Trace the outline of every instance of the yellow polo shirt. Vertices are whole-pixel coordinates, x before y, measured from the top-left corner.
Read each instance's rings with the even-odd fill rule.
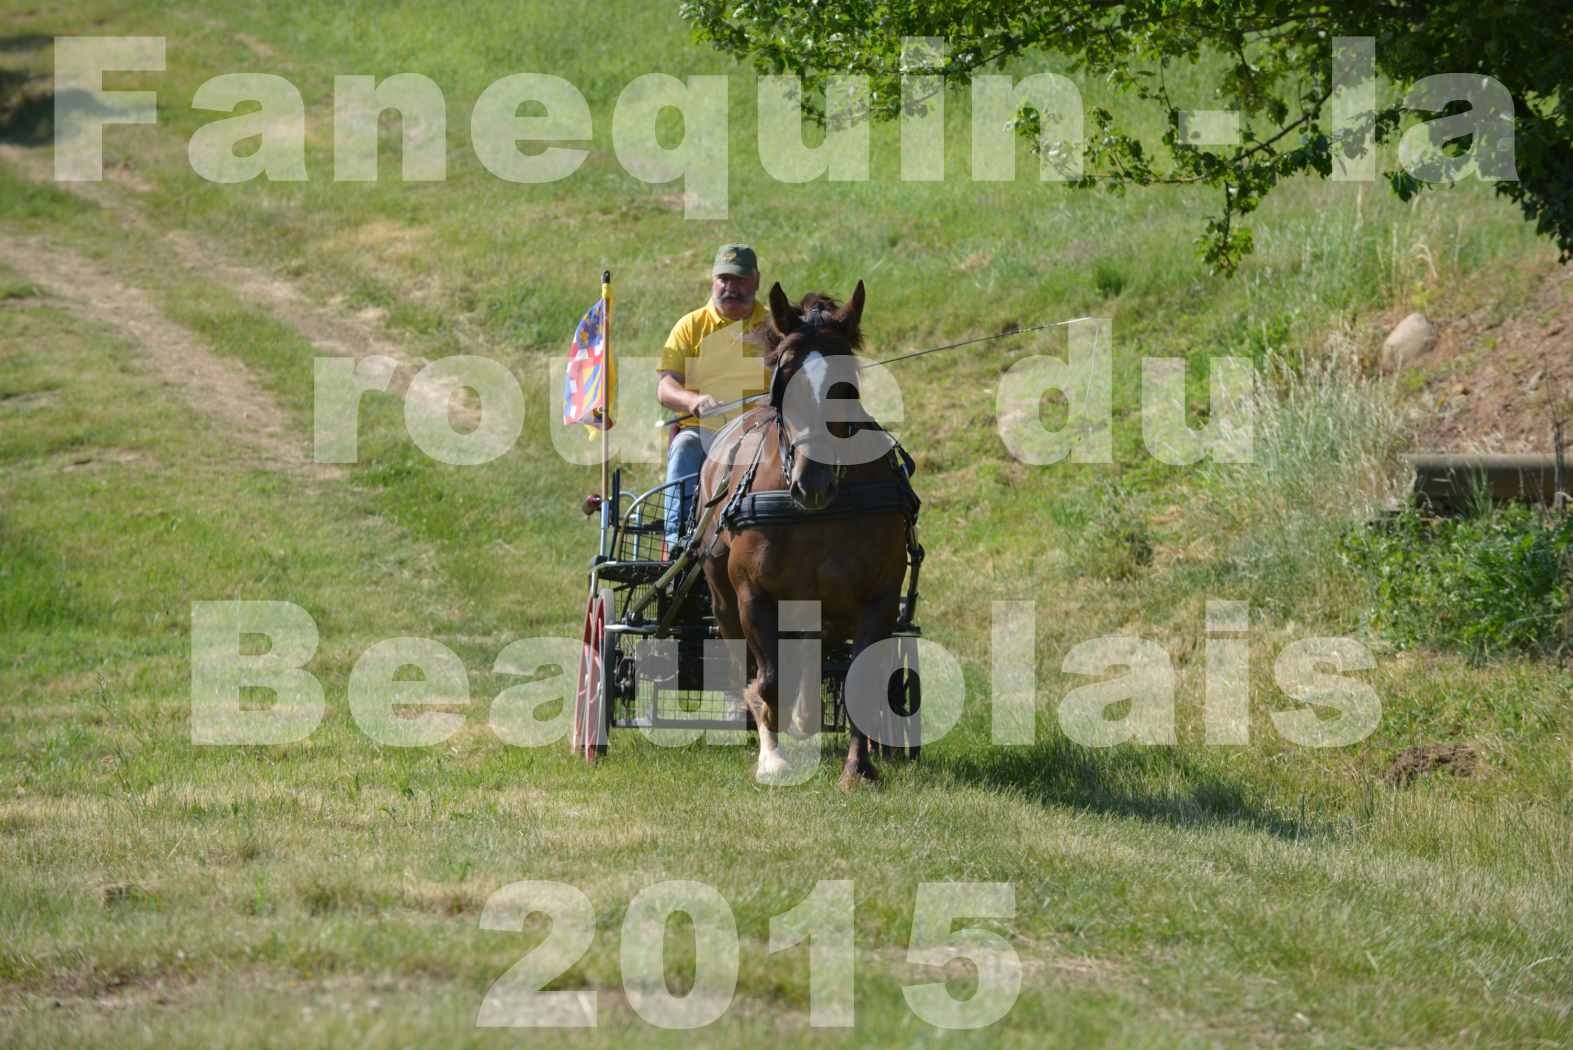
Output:
[[[728,320],[718,312],[713,302],[682,317],[673,327],[659,358],[658,370],[675,374],[687,389],[710,395],[720,403],[768,391],[770,375],[762,360],[768,348],[765,337],[766,309],[756,300],[750,317],[741,321]],[[680,426],[703,426],[717,430],[747,409],[740,408],[721,415],[683,421]]]

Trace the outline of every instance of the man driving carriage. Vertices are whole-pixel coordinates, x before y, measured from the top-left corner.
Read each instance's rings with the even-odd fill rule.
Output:
[[[907,642],[883,644],[919,634],[912,620],[922,548],[916,541],[917,497],[908,480],[913,465],[897,441],[863,410],[857,374],[865,291],[861,280],[846,303],[811,292],[794,305],[779,284],[771,287],[768,308],[754,301],[760,282],[755,253],[745,245],[723,245],[713,265],[711,301],[675,324],[658,363],[660,403],[675,413],[666,482],[637,497],[634,506],[655,508],[654,493],[669,492],[660,526],[670,544],[679,539],[685,512],[701,501],[716,508],[715,529],[704,543],[666,553],[671,562],[655,562],[637,549],[650,519],[620,512],[617,474],[609,482],[613,503],[592,568],[573,739],[589,758],[604,748],[604,731],[613,726],[738,729],[749,722],[759,733],[759,780],[789,783],[817,766],[818,732],[848,729],[848,757],[840,779],[844,787],[877,779],[870,739],[917,754],[917,651]],[[820,667],[784,675],[777,669],[780,629],[820,634]],[[675,641],[676,673],[640,671],[635,648],[649,637]],[[716,639],[745,644],[725,646],[728,684],[718,689],[709,682],[708,645]],[[852,693],[847,678],[859,658],[878,644],[872,678]],[[710,602],[688,601],[702,574]],[[751,407],[738,403],[771,392],[770,405]],[[873,448],[829,447],[827,439]],[[863,705],[864,725],[853,719],[854,705]],[[891,666],[882,683],[879,660]]]
[[[710,302],[682,317],[673,327],[658,359],[658,401],[666,408],[686,417],[674,424],[667,456],[666,482],[672,483],[684,478],[679,499],[669,498],[666,505],[665,536],[669,548],[675,543],[686,519],[695,489],[695,474],[700,470],[718,431],[747,408],[717,411],[721,404],[768,391],[770,374],[764,363],[768,312],[756,298],[760,280],[755,251],[745,244],[726,244],[717,252],[711,270]]]

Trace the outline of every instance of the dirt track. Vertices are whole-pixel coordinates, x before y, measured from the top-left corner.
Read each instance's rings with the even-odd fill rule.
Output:
[[[180,388],[192,406],[253,450],[260,465],[315,476],[340,476],[339,468],[313,462],[305,443],[290,433],[286,417],[273,397],[261,388],[243,363],[220,358],[190,330],[166,317],[147,292],[123,283],[106,269],[75,253],[34,238],[7,240],[0,257],[72,313],[110,328],[146,353],[146,358],[167,385]]]
[[[109,326],[147,352],[150,361],[167,382],[181,387],[194,408],[216,420],[253,450],[263,465],[319,477],[342,477],[341,468],[311,461],[308,435],[291,432],[285,414],[243,363],[218,356],[198,335],[166,316],[146,290],[134,286],[102,265],[40,238],[7,240],[0,248],[0,258],[77,314]],[[403,396],[425,396],[437,410],[448,410],[452,389],[409,386],[425,361],[408,353],[375,319],[314,303],[300,287],[283,277],[237,262],[185,231],[159,231],[143,218],[136,203],[137,181],[108,171],[104,182],[55,184],[99,205],[118,227],[160,239],[184,268],[220,285],[296,330],[311,346],[315,356],[388,357],[398,365],[389,389]],[[33,181],[53,183],[51,162],[46,154],[5,143],[0,146],[0,160]],[[470,415],[468,406],[454,405],[456,417]]]

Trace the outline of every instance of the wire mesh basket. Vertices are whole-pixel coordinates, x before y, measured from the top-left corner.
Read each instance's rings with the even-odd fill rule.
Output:
[[[684,484],[698,479],[696,473],[655,487],[635,499],[623,515],[611,553],[613,560],[632,562],[662,561],[666,558],[665,532],[668,508],[681,500],[681,489]],[[685,521],[682,528],[688,528]]]

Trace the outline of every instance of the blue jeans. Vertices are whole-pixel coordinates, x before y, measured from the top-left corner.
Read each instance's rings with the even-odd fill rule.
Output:
[[[701,427],[685,427],[672,439],[668,452],[666,482],[671,483],[700,471],[715,437],[715,432]],[[668,497],[666,504],[665,536],[669,547],[676,541],[686,521],[697,485],[697,478],[689,477],[681,487],[681,498]]]

